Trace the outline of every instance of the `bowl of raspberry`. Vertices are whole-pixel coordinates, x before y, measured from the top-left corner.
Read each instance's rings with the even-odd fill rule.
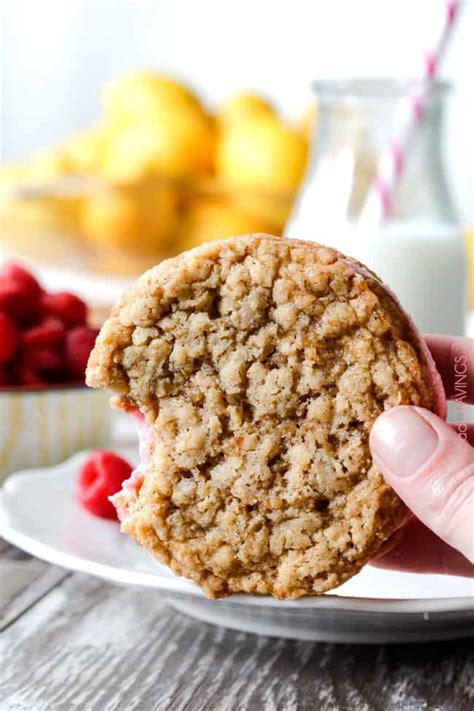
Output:
[[[110,423],[110,410],[107,396],[85,386],[85,367],[99,330],[88,324],[88,308],[86,303],[75,294],[68,292],[51,293],[46,290],[31,273],[17,263],[5,263],[0,268],[0,481],[10,473],[21,469],[50,465],[63,460],[79,449],[103,447],[109,441]]]

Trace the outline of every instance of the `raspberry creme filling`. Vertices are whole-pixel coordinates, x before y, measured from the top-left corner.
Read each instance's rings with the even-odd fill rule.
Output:
[[[121,490],[109,498],[109,499],[116,509],[119,520],[122,521],[126,518],[129,512],[129,507],[132,502],[136,500],[144,480],[145,473],[151,457],[154,441],[152,429],[145,419],[144,415],[137,408],[125,410],[134,419],[137,430],[139,442],[139,464],[132,472],[130,477],[123,482]]]

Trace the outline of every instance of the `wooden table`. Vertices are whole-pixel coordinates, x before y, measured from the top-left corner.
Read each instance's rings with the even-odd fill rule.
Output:
[[[400,710],[407,711],[429,709],[452,711],[474,709],[474,640],[414,645],[354,646],[290,641],[233,632],[199,623],[170,609],[155,591],[116,587],[80,574],[76,574],[45,564],[0,541],[0,710],[5,711],[127,711],[183,710],[240,711],[296,711],[300,709]]]

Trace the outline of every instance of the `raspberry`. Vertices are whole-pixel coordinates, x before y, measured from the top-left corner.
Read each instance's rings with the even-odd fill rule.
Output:
[[[129,478],[133,468],[122,458],[110,451],[99,450],[93,453],[80,469],[77,481],[76,498],[89,512],[99,517],[117,520],[116,510],[108,498],[119,491],[123,481]]]
[[[40,311],[40,302],[37,294],[33,294],[24,284],[15,282],[10,280],[0,280],[0,309],[8,313],[14,320],[20,324],[25,324],[34,323],[38,318]]]
[[[90,353],[94,345],[98,333],[98,329],[94,329],[87,326],[77,326],[66,333],[65,344],[65,358],[66,366],[70,374],[76,379],[83,380],[85,375],[85,371]]]
[[[21,323],[31,323],[36,320],[40,312],[40,296],[42,292],[42,288],[34,276],[19,265],[15,263],[7,263],[0,270],[0,308],[7,312],[15,320]]]
[[[60,292],[54,294],[44,293],[41,300],[44,311],[63,320],[67,325],[82,325],[86,323],[87,317],[87,306],[84,301],[74,294],[67,292]]]
[[[18,264],[13,262],[8,262],[0,269],[0,283],[8,282],[22,287],[23,291],[29,295],[38,297],[43,289],[33,275]]]
[[[18,340],[18,332],[14,322],[6,313],[0,312],[0,363],[5,363],[11,359],[15,352]]]
[[[44,382],[38,373],[32,368],[23,367],[19,369],[18,378],[18,384],[32,387],[42,385],[44,384]]]
[[[48,345],[61,343],[65,337],[66,330],[62,322],[53,316],[46,316],[36,325],[25,331],[22,336],[22,341],[25,346]]]
[[[5,368],[0,367],[0,387],[4,387],[8,386],[12,384],[11,379],[8,372]]]
[[[20,379],[24,370],[28,371],[32,370],[42,375],[55,373],[61,371],[63,367],[63,359],[56,349],[50,345],[40,345],[29,347],[22,352],[19,367]]]

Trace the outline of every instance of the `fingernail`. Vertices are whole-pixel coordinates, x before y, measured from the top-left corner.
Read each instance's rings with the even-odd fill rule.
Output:
[[[438,442],[438,435],[423,417],[414,408],[403,406],[387,411],[375,423],[370,436],[370,444],[372,453],[378,464],[396,476],[403,477],[408,477],[416,473],[428,460],[436,450]]]

